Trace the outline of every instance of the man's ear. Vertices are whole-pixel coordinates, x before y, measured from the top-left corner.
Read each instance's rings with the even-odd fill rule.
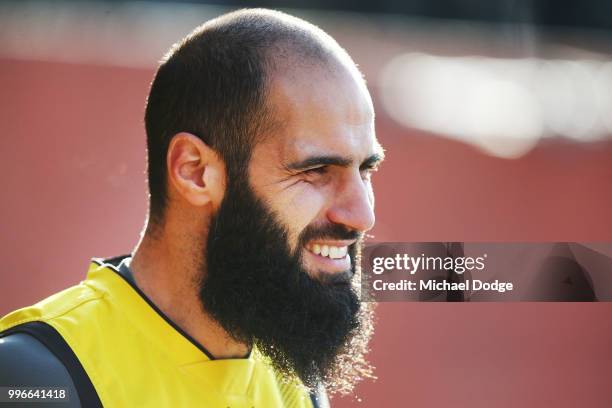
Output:
[[[189,133],[182,132],[173,136],[168,149],[166,160],[169,185],[173,186],[179,196],[192,205],[198,207],[210,204],[216,209],[221,203],[225,189],[225,167],[223,161],[217,153],[198,137]]]

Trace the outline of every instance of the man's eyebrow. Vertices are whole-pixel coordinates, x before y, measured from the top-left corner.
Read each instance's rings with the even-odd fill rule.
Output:
[[[297,171],[304,170],[318,166],[333,165],[344,167],[348,167],[353,163],[352,159],[340,156],[334,156],[323,155],[319,156],[314,156],[298,161],[291,163],[285,166],[286,170]],[[360,165],[360,170],[376,167],[378,165],[384,160],[384,153],[374,153],[364,160]]]
[[[343,167],[347,167],[351,165],[353,161],[349,158],[344,157],[340,156],[332,156],[323,155],[319,156],[314,156],[306,158],[306,159],[291,163],[285,166],[288,170],[296,171],[303,170],[319,166],[328,165],[335,165]]]

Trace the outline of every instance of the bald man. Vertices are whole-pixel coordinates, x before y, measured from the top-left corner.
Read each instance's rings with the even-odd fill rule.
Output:
[[[374,225],[374,200],[371,178],[384,156],[375,136],[373,104],[362,76],[349,56],[329,35],[307,22],[280,12],[257,9],[230,13],[203,24],[172,48],[157,70],[147,102],[145,118],[148,158],[149,212],[143,236],[131,254],[109,259],[94,259],[83,282],[27,308],[13,312],[0,320],[0,385],[64,388],[67,406],[113,406],[310,407],[327,405],[326,391],[348,393],[357,381],[372,374],[365,356],[372,329],[372,309],[358,297],[359,261],[363,235]]]

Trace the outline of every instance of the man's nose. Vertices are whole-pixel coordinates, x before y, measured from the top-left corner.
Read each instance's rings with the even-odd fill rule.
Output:
[[[331,222],[343,225],[350,229],[362,232],[368,231],[373,227],[375,222],[374,207],[374,198],[370,183],[363,180],[360,174],[358,173],[343,182],[335,192],[332,205],[328,209],[327,217]]]

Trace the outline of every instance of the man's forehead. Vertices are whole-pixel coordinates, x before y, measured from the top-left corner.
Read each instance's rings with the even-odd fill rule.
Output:
[[[304,109],[316,109],[324,106],[327,111],[315,113],[341,114],[353,123],[373,122],[374,111],[370,95],[364,81],[357,70],[337,65],[329,66],[314,66],[310,69],[299,67],[281,72],[276,74],[270,79],[268,97],[271,108],[279,115],[281,120],[289,120],[298,113],[310,113]]]
[[[334,154],[358,160],[363,157],[382,151],[375,137],[374,124],[374,114],[370,96],[361,79],[357,79],[347,70],[330,74],[322,73],[311,75],[307,72],[302,75],[282,76],[273,80],[269,95],[273,114],[279,125],[274,137],[270,138],[281,159],[290,160],[310,155]]]

